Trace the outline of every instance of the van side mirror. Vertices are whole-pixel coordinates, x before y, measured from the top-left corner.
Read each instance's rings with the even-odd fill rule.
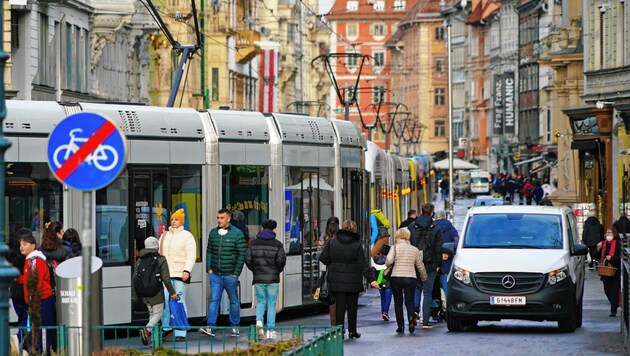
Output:
[[[582,244],[578,244],[580,243],[574,245],[573,252],[570,254],[573,256],[585,256],[587,255],[589,251],[587,246]]]

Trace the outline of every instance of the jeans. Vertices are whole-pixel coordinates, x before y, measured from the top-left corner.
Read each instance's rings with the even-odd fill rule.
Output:
[[[279,283],[271,283],[267,284],[255,284],[255,290],[257,303],[256,310],[256,321],[264,321],[264,313],[266,308],[267,314],[267,328],[275,328],[276,312],[276,302],[279,290]]]
[[[415,292],[414,301],[415,310],[418,312],[420,311],[420,306],[421,294],[422,296],[422,317],[423,323],[429,323],[430,313],[430,309],[432,301],[432,293],[436,275],[437,271],[427,272],[427,278],[426,282],[422,282],[419,278],[417,281],[417,288]]]
[[[226,291],[230,302],[229,313],[229,318],[231,326],[235,327],[239,325],[240,321],[240,302],[238,294],[238,278],[230,275],[222,276],[213,273],[209,275],[209,282],[211,290],[211,300],[208,309],[208,326],[216,326],[216,322],[219,314],[219,310],[222,296],[224,289]]]
[[[40,336],[38,338],[37,343],[37,350],[42,354],[48,355],[48,352],[52,347],[55,351],[57,347],[56,330],[52,329],[45,329],[42,327],[51,326],[57,326],[56,315],[56,298],[52,295],[51,297],[41,300],[40,312],[41,322]]]
[[[393,293],[395,308],[396,319],[398,327],[403,328],[405,324],[404,320],[403,303],[403,297],[404,299],[404,304],[407,310],[409,324],[413,323],[414,301],[414,296],[416,288],[416,279],[407,277],[392,277],[390,281],[391,283]]]
[[[165,301],[161,320],[163,329],[165,331],[171,330],[170,325],[170,310],[168,301],[170,300],[170,295],[167,289],[165,287],[164,292]],[[176,293],[180,299],[184,301],[184,309],[187,310],[186,305],[186,299],[188,284],[187,284],[180,280],[171,279],[171,283]],[[175,337],[186,337],[186,330],[175,330]]]
[[[381,302],[381,312],[384,313],[389,313],[389,311],[392,299],[392,289],[390,288],[381,288],[379,290]]]
[[[448,296],[447,288],[447,284],[448,274],[441,274],[440,277],[441,287],[444,294],[445,299],[447,300]]]
[[[28,311],[28,306],[23,299],[15,299],[11,298],[12,303],[16,314],[18,318],[18,327],[27,327]],[[19,330],[17,334],[19,341],[22,342],[23,340],[23,330]]]

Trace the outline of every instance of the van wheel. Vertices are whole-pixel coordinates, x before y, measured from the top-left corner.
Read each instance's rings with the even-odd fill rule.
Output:
[[[558,326],[561,332],[574,332],[577,326],[577,319],[578,309],[575,304],[573,297],[572,296],[571,302],[568,309],[572,311],[569,317],[558,321]]]
[[[453,316],[449,313],[447,311],[446,317],[447,327],[449,331],[454,332],[459,332],[464,331],[465,327],[464,323],[459,319]]]

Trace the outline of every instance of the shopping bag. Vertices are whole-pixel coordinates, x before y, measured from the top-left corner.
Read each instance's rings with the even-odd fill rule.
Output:
[[[169,325],[175,329],[184,330],[190,330],[190,325],[188,321],[186,311],[182,300],[180,299],[175,300],[171,299],[169,301],[170,316],[170,320]]]

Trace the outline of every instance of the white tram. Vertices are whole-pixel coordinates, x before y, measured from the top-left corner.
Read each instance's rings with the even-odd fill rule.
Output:
[[[216,225],[215,214],[222,207],[243,212],[250,237],[254,238],[262,221],[268,218],[278,221],[277,236],[285,245],[287,265],[282,275],[278,311],[315,304],[312,298],[320,272],[318,243],[327,219],[332,215],[357,221],[367,256],[369,248],[369,210],[379,206],[398,225],[407,207],[419,207],[422,189],[429,189],[419,184],[421,169],[411,169],[417,162],[390,155],[366,140],[356,125],[350,122],[291,114],[270,114],[223,110],[198,110],[118,104],[66,103],[31,101],[7,101],[7,117],[4,121],[4,133],[12,144],[6,153],[5,235],[10,236],[22,227],[28,227],[38,239],[46,221],[57,220],[80,231],[82,218],[81,193],[59,183],[48,169],[46,154],[48,136],[56,124],[69,115],[82,111],[100,114],[116,122],[129,139],[125,170],[112,184],[93,193],[93,217],[95,255],[103,259],[103,320],[105,325],[137,323],[149,317],[143,303],[133,303],[131,297],[131,278],[138,252],[147,236],[159,236],[168,227],[171,213],[182,206],[186,210],[185,226],[197,239],[197,262],[193,271],[187,297],[188,317],[206,317],[209,289],[205,265],[205,251],[208,233]],[[246,317],[256,315],[251,273],[245,266],[240,279],[241,316]],[[227,296],[221,311],[227,313]]]

